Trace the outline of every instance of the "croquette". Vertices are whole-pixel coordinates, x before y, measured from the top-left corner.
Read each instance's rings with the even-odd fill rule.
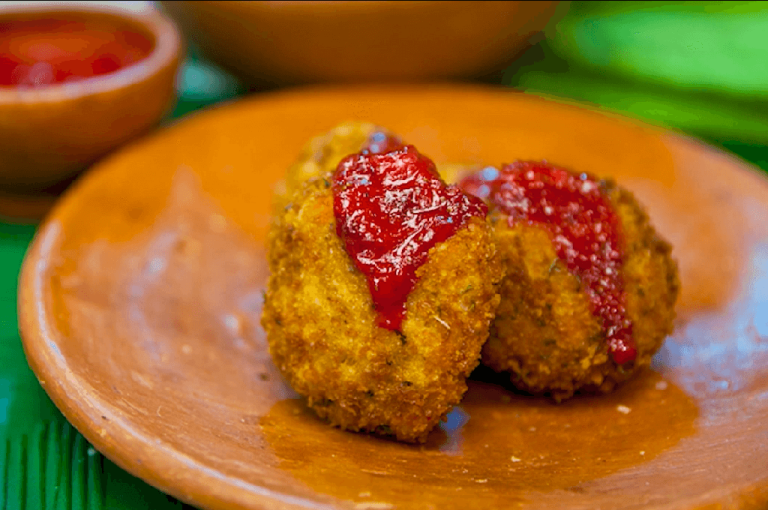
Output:
[[[500,299],[498,289],[502,273],[490,224],[482,217],[473,217],[450,237],[429,249],[426,262],[417,269],[415,284],[407,296],[403,321],[396,329],[383,327],[367,280],[347,250],[339,234],[334,207],[334,189],[327,175],[311,175],[307,172],[294,182],[289,201],[275,216],[268,237],[269,278],[262,319],[274,363],[294,389],[320,417],[344,429],[382,434],[407,442],[421,442],[462,397],[467,388],[465,380],[478,362]]]
[[[674,306],[679,290],[677,267],[671,256],[671,246],[653,228],[645,211],[631,193],[610,180],[594,181],[612,209],[619,224],[619,239],[623,257],[618,269],[623,286],[625,316],[631,327],[629,338],[634,355],[610,352],[606,322],[595,312],[594,304],[581,277],[569,268],[556,249],[551,230],[539,223],[530,221],[513,221],[502,207],[491,205],[489,218],[494,227],[500,255],[506,274],[501,286],[501,300],[489,339],[482,351],[482,363],[498,372],[508,372],[513,385],[522,390],[536,394],[547,394],[559,401],[570,398],[576,391],[606,393],[647,365],[673,329]],[[482,171],[461,182],[464,188],[489,199],[489,188],[481,189]],[[528,198],[513,193],[505,197],[526,208],[531,208]],[[525,171],[536,166],[532,163],[522,163],[514,170]],[[489,167],[486,172],[496,179],[499,171]]]

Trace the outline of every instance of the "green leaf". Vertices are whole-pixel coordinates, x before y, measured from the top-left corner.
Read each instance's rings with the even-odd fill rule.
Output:
[[[564,74],[555,74],[544,71],[530,70],[514,79],[516,87],[533,94],[550,97],[571,99],[590,103],[668,128],[673,128],[704,137],[724,138],[768,145],[768,116],[755,107],[714,100],[710,97],[695,94],[677,95],[635,84],[613,81],[577,71]]]
[[[556,55],[573,65],[627,78],[689,90],[707,91],[721,94],[768,99],[768,17],[768,2],[603,2],[597,3],[573,3],[569,12],[550,33],[552,49]]]
[[[4,483],[0,483],[0,510],[117,510],[141,508],[149,508],[158,510],[192,508],[135,478],[104,458],[66,421],[55,421],[48,424],[38,424],[30,434],[17,436],[11,439],[0,440],[0,475]]]
[[[533,94],[588,103],[646,121],[667,128],[677,129],[706,139],[737,140],[749,144],[768,145],[768,103],[757,103],[737,97],[650,84],[611,74],[597,73],[586,67],[581,67],[556,55],[548,41],[543,41],[529,50],[512,66],[506,70],[502,80],[504,84]]]

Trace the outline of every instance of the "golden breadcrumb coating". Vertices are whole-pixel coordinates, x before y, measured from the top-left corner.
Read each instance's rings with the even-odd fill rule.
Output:
[[[605,334],[598,319],[592,314],[589,299],[579,280],[557,256],[548,232],[543,228],[522,223],[509,228],[506,216],[495,210],[489,217],[494,226],[500,255],[507,274],[502,283],[500,303],[489,340],[483,349],[483,363],[497,371],[510,371],[512,383],[519,388],[536,394],[548,394],[558,401],[571,397],[577,390],[607,392],[648,364],[673,329],[674,305],[680,288],[676,263],[671,257],[671,247],[653,228],[646,213],[631,193],[609,181],[604,181],[602,185],[621,220],[625,243],[623,272],[627,314],[633,324],[633,338],[637,348],[637,360],[622,366],[615,364],[608,353]]]
[[[296,392],[306,397],[308,405],[331,424],[355,431],[365,431],[394,436],[400,441],[423,442],[427,435],[462,397],[467,388],[465,380],[478,361],[499,301],[498,287],[502,274],[489,224],[475,217],[452,237],[430,249],[427,262],[417,270],[417,282],[408,299],[401,333],[380,328],[365,276],[355,266],[336,233],[332,194],[327,178],[308,179],[302,183],[274,221],[268,237],[270,274],[262,319],[273,360]]]
[[[302,149],[296,162],[288,168],[284,182],[280,183],[275,196],[275,207],[279,209],[285,206],[291,194],[295,192],[307,180],[320,177],[330,178],[340,162],[344,157],[361,151],[375,132],[380,131],[388,133],[388,131],[371,123],[350,121],[340,124],[329,131],[310,140]]]
[[[457,184],[463,177],[476,172],[482,169],[483,165],[470,165],[448,162],[450,163],[443,163],[437,166],[437,169],[443,181],[449,184]]]

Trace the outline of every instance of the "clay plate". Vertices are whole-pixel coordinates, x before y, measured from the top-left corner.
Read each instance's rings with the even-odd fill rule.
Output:
[[[320,88],[265,95],[196,115],[105,160],[74,185],[44,223],[27,255],[20,280],[20,323],[29,362],[52,399],[91,443],[125,469],[179,498],[204,508],[372,508],[657,508],[662,509],[765,508],[768,498],[768,179],[741,161],[693,141],[601,113],[501,90],[450,86],[393,87]],[[683,284],[677,328],[649,370],[614,394],[603,397],[580,397],[558,406],[546,400],[519,395],[486,381],[474,381],[463,402],[424,446],[411,446],[329,428],[307,411],[271,365],[258,319],[266,277],[264,240],[270,214],[271,189],[307,139],[347,119],[365,119],[390,127],[440,163],[499,163],[518,158],[544,158],[561,165],[616,177],[645,203],[656,226],[674,245]]]

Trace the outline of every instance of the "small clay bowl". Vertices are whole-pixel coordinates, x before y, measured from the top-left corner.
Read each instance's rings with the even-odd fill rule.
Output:
[[[312,2],[233,2],[188,1],[162,3],[167,12],[175,18],[188,38],[196,43],[206,55],[252,86],[329,82],[417,81],[480,76],[502,68],[526,47],[531,36],[542,30],[555,12],[558,2],[457,2],[445,1],[423,2],[391,2],[377,1],[355,2],[322,1]]]
[[[181,36],[172,21],[154,9],[129,9],[102,4],[32,4],[7,6],[0,9],[0,23],[53,19],[69,20],[107,25],[141,34],[153,44],[149,54],[140,61],[112,72],[75,81],[35,87],[0,86],[0,187],[6,192],[27,192],[43,189],[70,178],[112,150],[145,132],[164,116],[175,100],[175,82],[182,51]]]

